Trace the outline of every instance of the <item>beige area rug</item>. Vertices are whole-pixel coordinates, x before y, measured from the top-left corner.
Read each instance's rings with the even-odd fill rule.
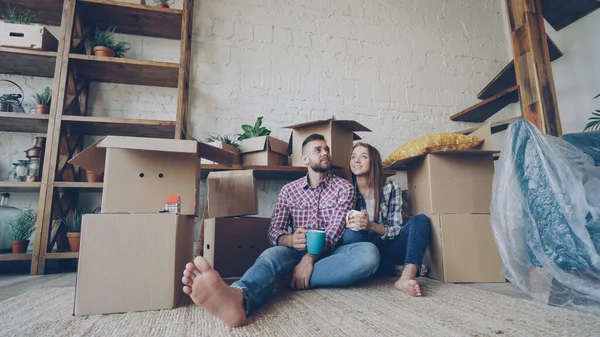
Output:
[[[77,317],[72,316],[74,287],[36,289],[0,303],[0,336],[240,336],[500,336],[596,336],[600,334],[600,316],[576,311],[547,306],[540,303],[487,292],[460,285],[446,284],[427,279],[421,281],[427,298],[410,298],[392,288],[392,280],[372,280],[355,287],[301,291],[283,291],[278,293],[267,306],[250,319],[246,326],[238,328],[228,328],[199,307],[190,304],[171,310]]]

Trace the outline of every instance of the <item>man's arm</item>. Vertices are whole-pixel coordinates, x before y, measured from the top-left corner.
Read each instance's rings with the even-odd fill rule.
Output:
[[[347,183],[342,185],[339,194],[337,204],[333,212],[330,222],[325,229],[326,233],[326,247],[329,250],[333,249],[341,238],[345,227],[345,216],[353,207],[356,201],[356,194],[354,188],[351,184]]]
[[[283,245],[291,247],[293,246],[292,241],[292,235],[288,232],[287,227],[290,215],[287,199],[287,188],[285,187],[280,191],[271,221],[268,233],[268,237],[271,245]]]

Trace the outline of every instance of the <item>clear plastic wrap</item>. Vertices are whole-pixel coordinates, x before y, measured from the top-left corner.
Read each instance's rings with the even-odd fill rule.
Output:
[[[589,144],[599,144],[600,133],[579,134],[576,138],[579,144],[587,144],[586,152],[563,139],[542,134],[529,121],[516,121],[509,126],[503,150],[495,170],[491,209],[491,225],[503,262],[505,277],[529,295],[551,305],[573,308],[600,314],[600,167],[595,166],[593,158],[586,153],[600,153],[600,149]]]

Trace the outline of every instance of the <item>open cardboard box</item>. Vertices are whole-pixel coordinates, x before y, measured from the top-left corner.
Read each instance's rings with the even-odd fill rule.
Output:
[[[233,153],[235,154],[235,157],[232,163],[232,165],[240,165],[240,149],[223,141],[213,141],[215,142],[210,142],[206,143],[206,144],[220,148]],[[218,164],[217,162],[202,158],[201,160],[201,164]]]
[[[372,131],[356,121],[350,120],[341,120],[330,119],[326,120],[320,120],[284,127],[292,129],[292,133],[290,137],[289,148],[288,152],[292,154],[292,166],[305,166],[302,160],[302,144],[306,137],[314,133],[323,135],[331,150],[332,164],[334,166],[345,168],[349,165],[351,154],[351,149],[353,145],[353,141],[362,139],[354,132],[370,132]]]
[[[68,162],[99,174],[104,173],[104,177],[101,213],[155,213],[165,208],[165,197],[175,195],[181,197],[181,215],[198,215],[200,184],[200,161],[198,157],[205,158],[230,167],[235,157],[234,153],[197,141],[135,137],[107,136],[82,151]]]
[[[241,160],[242,166],[288,166],[288,143],[270,136],[262,136],[242,140],[240,143]]]

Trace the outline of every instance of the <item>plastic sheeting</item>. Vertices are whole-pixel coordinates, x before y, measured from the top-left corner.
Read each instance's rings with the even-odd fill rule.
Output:
[[[491,226],[503,261],[504,277],[531,296],[552,305],[573,308],[600,314],[600,167],[595,166],[593,158],[586,153],[600,153],[600,149],[589,144],[599,144],[600,133],[579,134],[576,138],[578,145],[584,144],[587,148],[585,153],[577,147],[563,139],[542,134],[529,121],[516,121],[509,126],[504,147],[495,171],[491,207]]]

